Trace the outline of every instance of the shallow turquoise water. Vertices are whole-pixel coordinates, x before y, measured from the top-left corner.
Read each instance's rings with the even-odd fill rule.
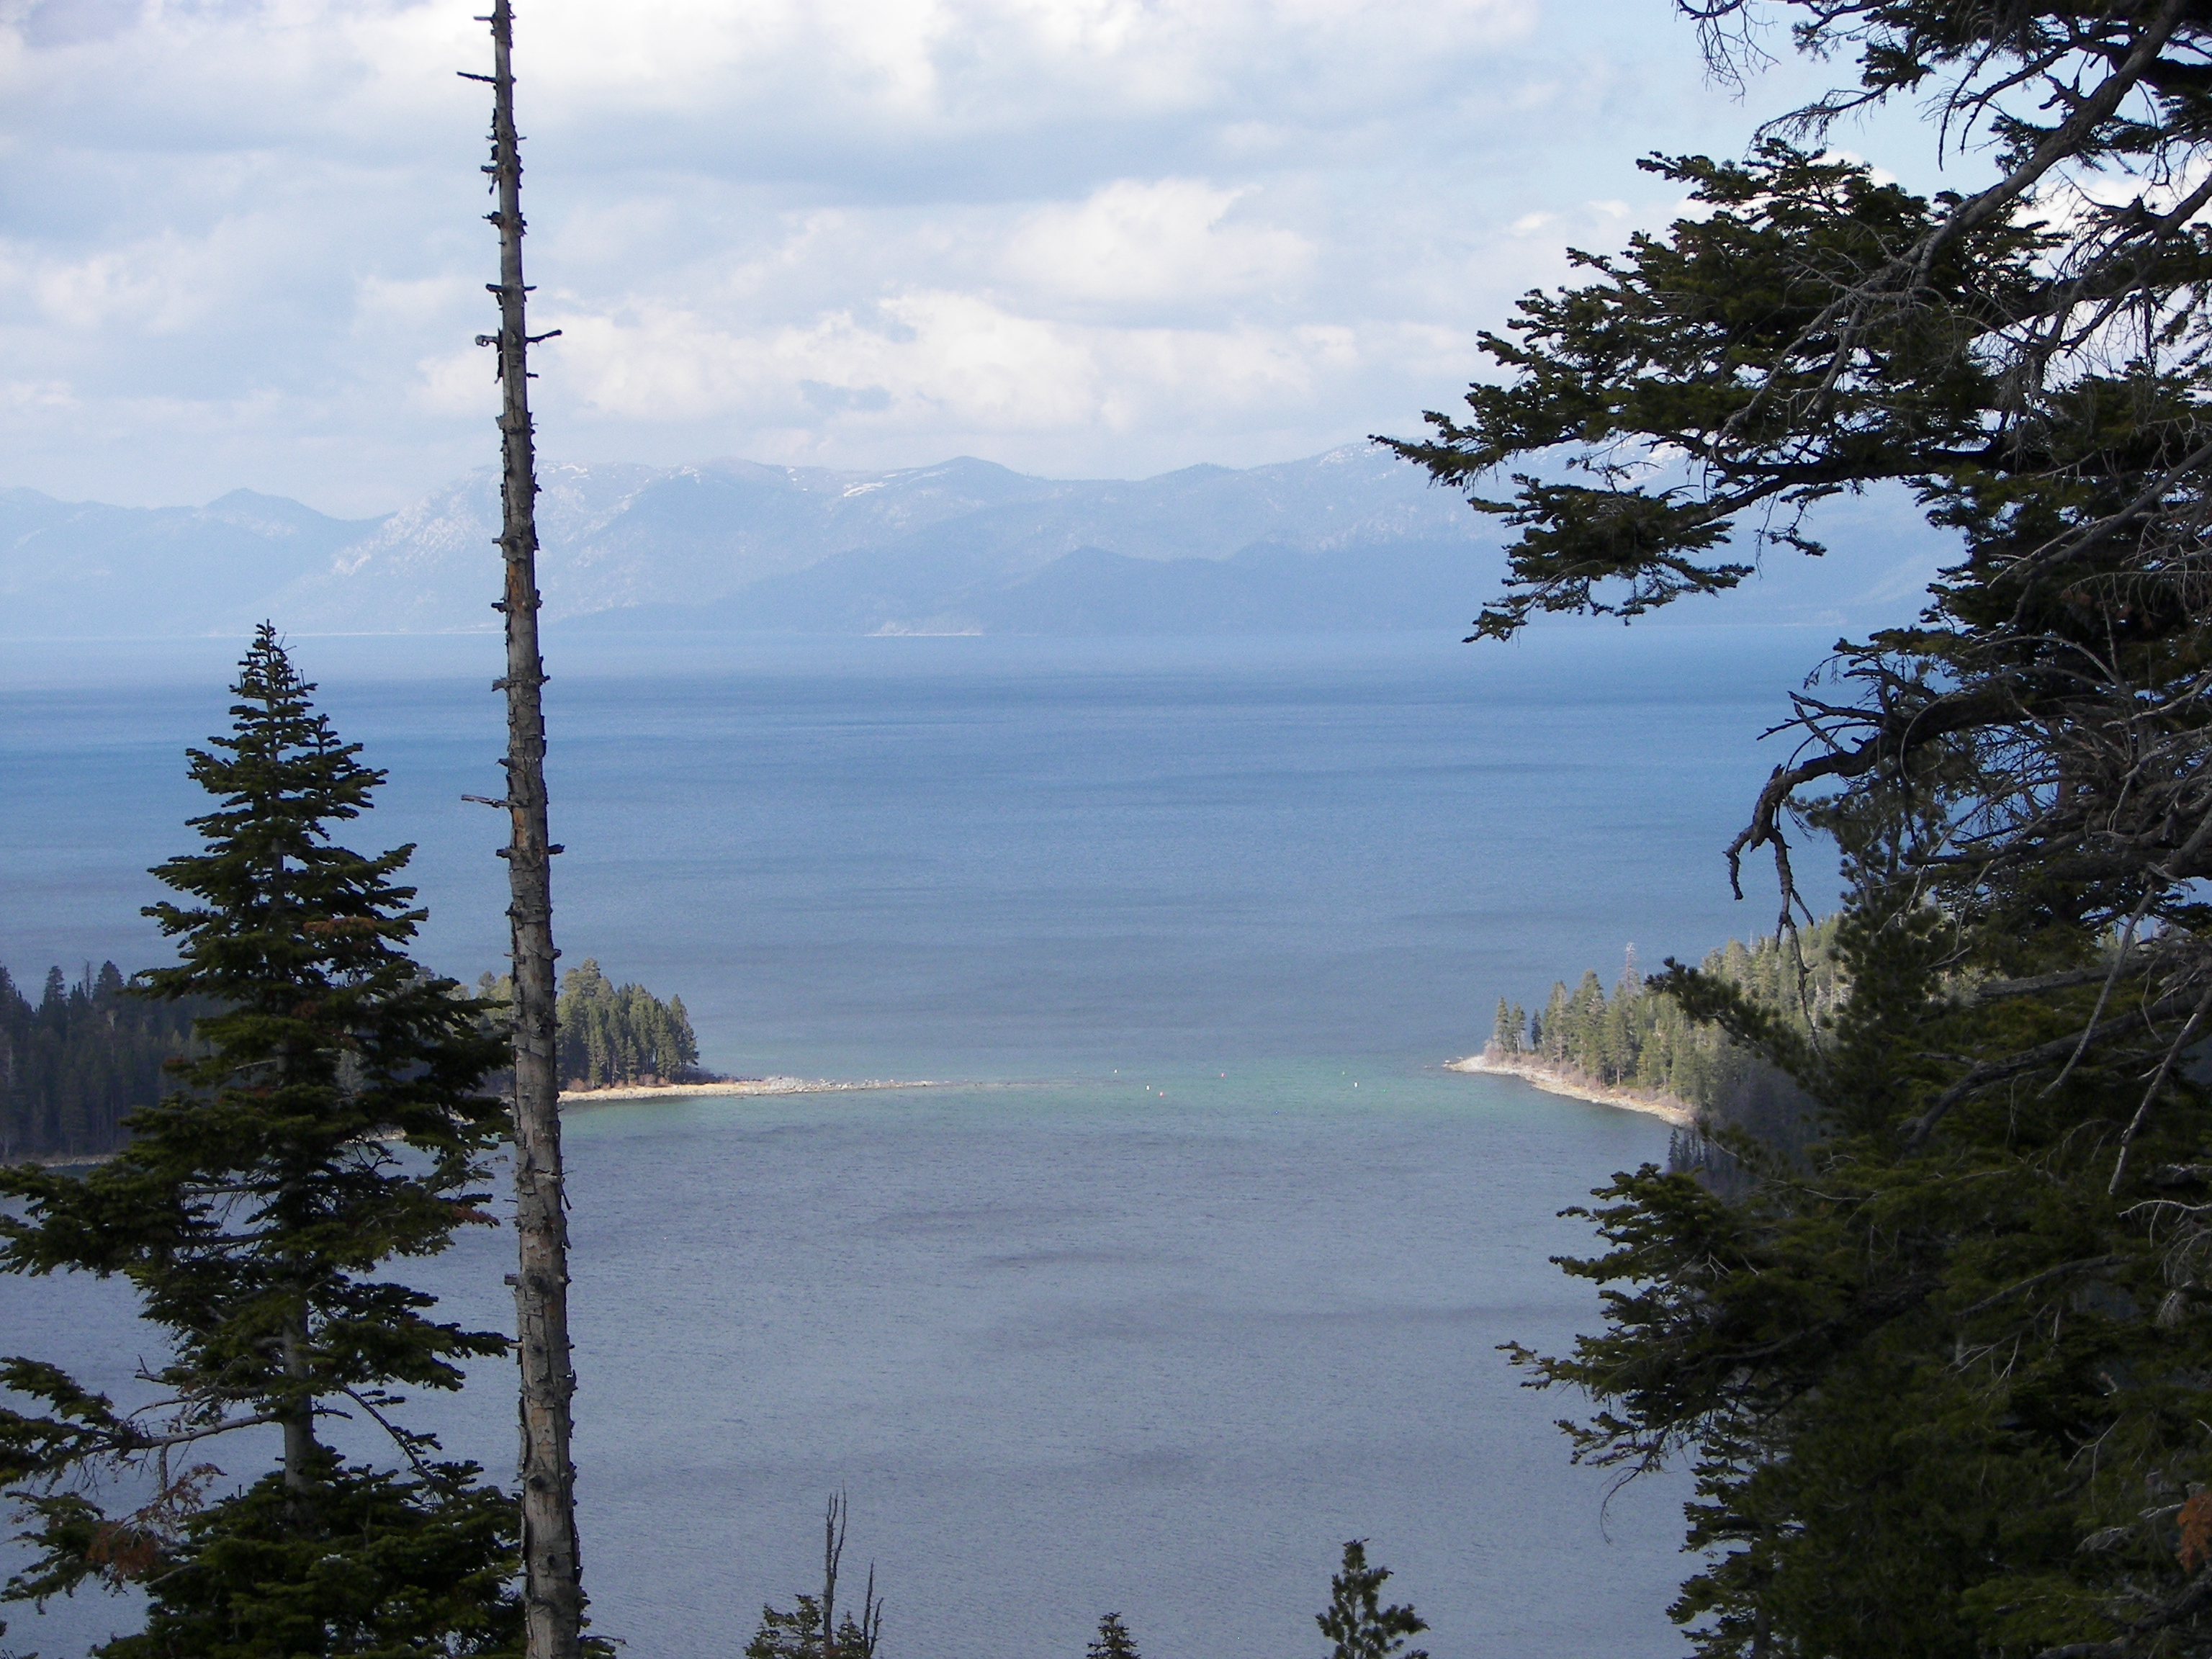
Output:
[[[885,1659],[1076,1659],[1102,1611],[1121,1611],[1152,1658],[1275,1659],[1320,1649],[1311,1624],[1341,1540],[1364,1535],[1432,1625],[1436,1659],[1680,1652],[1662,1612],[1679,1577],[1679,1482],[1606,1496],[1548,1425],[1576,1403],[1519,1390],[1495,1345],[1564,1346],[1595,1307],[1547,1258],[1589,1242],[1555,1213],[1615,1169],[1664,1155],[1663,1124],[1437,1068],[1486,1036],[1497,997],[1539,1001],[1553,977],[1703,950],[1766,923],[1770,902],[1730,902],[1717,856],[1774,757],[1755,743],[1824,636],[1683,629],[1556,635],[1487,654],[1437,641],[554,641],[557,934],[570,956],[685,997],[711,1063],[732,1072],[951,1079],[931,1091],[598,1106],[572,1115],[581,1488],[588,1574],[602,1626],[641,1655],[735,1655],[764,1601],[806,1587],[823,1494],[850,1492],[854,1560],[875,1559],[890,1606]],[[226,642],[113,650],[28,647],[0,667],[0,958],[27,977],[54,962],[153,960],[143,868],[182,844],[182,748],[222,722]],[[488,640],[297,641],[341,729],[393,777],[360,842],[417,842],[428,961],[472,977],[504,943],[496,820],[458,797],[489,790],[501,738]],[[122,1393],[145,1341],[114,1287],[0,1279],[3,1348],[67,1361]],[[502,1372],[430,1414],[496,1475],[512,1466],[511,1395]],[[471,1238],[430,1271],[480,1322],[504,1322],[503,1236]],[[97,1602],[11,1621],[10,1642],[68,1655],[118,1611]]]

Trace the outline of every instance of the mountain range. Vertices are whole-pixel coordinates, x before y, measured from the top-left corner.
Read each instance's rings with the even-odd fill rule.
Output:
[[[921,468],[866,473],[725,460],[669,468],[618,464],[555,465],[540,477],[540,575],[547,623],[604,629],[914,633],[1108,634],[1455,629],[1470,617],[1498,575],[1496,525],[1385,452],[1350,445],[1302,460],[1243,470],[1202,465],[1141,481],[1047,480],[970,458]],[[487,468],[380,520],[334,520],[289,499],[237,490],[201,507],[135,508],[58,501],[30,489],[0,489],[0,638],[239,635],[265,617],[289,633],[475,631],[496,626],[498,480]],[[1739,619],[1844,621],[1833,594],[1806,590],[1802,577]],[[1924,557],[1895,557],[1850,580],[1853,599],[1887,587],[1918,588]]]

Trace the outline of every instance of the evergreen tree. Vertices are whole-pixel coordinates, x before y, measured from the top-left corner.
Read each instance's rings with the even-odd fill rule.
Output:
[[[1085,1659],[1140,1659],[1138,1649],[1118,1612],[1109,1612],[1101,1616],[1096,1637],[1087,1645]]]
[[[1330,1606],[1316,1617],[1322,1634],[1333,1644],[1329,1659],[1395,1659],[1405,1649],[1407,1639],[1430,1628],[1409,1605],[1381,1605],[1380,1589],[1392,1575],[1388,1569],[1367,1565],[1364,1539],[1345,1543],[1340,1571],[1332,1577]],[[1429,1659],[1425,1650],[1416,1650],[1402,1653],[1402,1659]]]
[[[1577,254],[1577,286],[1528,297],[1486,348],[1503,369],[1403,453],[1459,486],[1514,467],[1510,491],[1474,503],[1516,526],[1506,590],[1480,613],[1477,635],[1506,637],[1544,611],[1636,614],[1741,583],[1759,546],[1820,552],[1808,514],[1831,496],[1882,485],[1914,500],[1957,547],[1917,623],[1845,644],[1796,700],[1797,751],[1763,786],[1729,854],[1771,853],[1786,924],[1804,913],[1790,862],[1798,831],[1833,838],[1847,885],[1835,946],[1844,996],[1807,1023],[1773,1012],[1790,988],[1669,968],[1668,995],[1792,1078],[1814,1105],[1813,1140],[1790,1154],[1746,1145],[1741,1192],[1649,1167],[1618,1176],[1592,1212],[1607,1253],[1568,1268],[1602,1285],[1607,1328],[1560,1358],[1520,1355],[1534,1381],[1587,1389],[1598,1409],[1575,1430],[1580,1456],[1629,1472],[1686,1456],[1698,1472],[1688,1541],[1706,1560],[1675,1608],[1710,1659],[1790,1653],[1826,1659],[2133,1658],[2212,1653],[2212,1096],[2193,1073],[2212,1014],[2212,800],[2205,788],[2212,621],[2203,533],[2212,500],[2212,12],[2173,0],[2065,5],[1944,0],[1684,0],[1724,72],[1745,69],[1768,21],[1789,20],[1802,50],[1855,65],[1858,82],[1775,123],[1745,159],[1653,158],[1694,210],[1613,257]],[[1944,135],[1987,137],[1983,187],[1923,198],[1824,143],[1838,117],[1904,96],[1933,107]]]
[[[823,1659],[821,1601],[816,1596],[801,1594],[796,1599],[793,1609],[787,1613],[767,1604],[763,1607],[760,1623],[744,1651],[746,1659]],[[833,1652],[855,1659],[872,1659],[880,1633],[879,1620],[865,1629],[850,1612],[840,1618]]]
[[[1595,1083],[1631,1085],[1673,1097],[1695,1110],[1705,1129],[1753,1127],[1778,1146],[1795,1151],[1803,1144],[1800,1126],[1761,1090],[1779,1075],[1717,1023],[1692,1018],[1660,979],[1637,979],[1632,963],[1608,998],[1592,972],[1584,974],[1574,999],[1554,987],[1552,1040],[1528,1044],[1552,1064]],[[1747,947],[1739,940],[1707,954],[1698,971],[1704,978],[1727,987],[1792,1030],[1806,1035],[1838,1007],[1847,989],[1838,951],[1838,921],[1831,918],[1799,927],[1792,936],[1760,936]],[[1703,1130],[1683,1143],[1706,1163],[1726,1155],[1706,1143]]]
[[[817,1596],[801,1593],[788,1613],[764,1604],[758,1626],[744,1650],[745,1659],[823,1659],[822,1601]],[[847,1656],[847,1659],[873,1659],[880,1633],[880,1605],[873,1600],[872,1590],[863,1598],[869,1615],[866,1626],[849,1611],[838,1619],[833,1654]]]
[[[1498,1001],[1490,1047],[1498,1054],[1509,1056],[1518,1054],[1521,1044],[1521,1024],[1513,1010],[1510,1009],[1504,998],[1501,997]]]
[[[1568,1012],[1569,995],[1563,981],[1554,981],[1540,1018],[1542,1042],[1539,1052],[1555,1065],[1564,1060],[1569,1052]]]
[[[803,1594],[797,1596],[793,1608],[787,1612],[764,1603],[760,1622],[744,1650],[745,1659],[823,1659],[822,1605],[818,1596]],[[847,1645],[842,1640],[836,1644],[841,1650]]]
[[[383,776],[338,739],[266,624],[242,660],[230,734],[190,753],[191,774],[217,803],[191,823],[204,843],[154,872],[182,898],[149,908],[179,959],[141,978],[151,998],[215,1004],[195,1024],[204,1051],[176,1067],[181,1089],[131,1115],[130,1145],[80,1180],[25,1167],[0,1172],[0,1189],[21,1208],[0,1218],[0,1266],[15,1272],[76,1270],[127,1277],[171,1347],[154,1375],[167,1403],[125,1414],[53,1368],[21,1357],[0,1363],[0,1383],[46,1412],[0,1411],[0,1478],[32,1517],[41,1559],[8,1593],[42,1597],[94,1578],[145,1586],[147,1630],[99,1649],[105,1659],[271,1659],[312,1655],[493,1655],[519,1651],[515,1528],[510,1500],[395,1419],[400,1388],[458,1388],[465,1360],[504,1352],[505,1338],[434,1319],[434,1297],[383,1275],[391,1261],[443,1250],[457,1225],[489,1223],[479,1184],[505,1113],[478,1085],[502,1054],[454,985],[421,971],[403,949],[425,915],[394,879],[413,848],[364,857],[331,842],[331,827],[360,816]],[[280,1466],[222,1497],[214,1465],[174,1466],[227,1433],[266,1424],[282,1429]],[[88,1478],[115,1464],[150,1467],[155,1495],[135,1512],[112,1517],[95,1503]],[[383,1430],[399,1468],[343,1460],[321,1432],[337,1416]]]

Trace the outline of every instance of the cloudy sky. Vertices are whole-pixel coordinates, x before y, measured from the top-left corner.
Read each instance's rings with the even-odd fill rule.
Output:
[[[1141,476],[1199,462],[1256,465],[1413,425],[1480,369],[1473,339],[1528,287],[1560,279],[1567,245],[1609,249],[1678,204],[1632,161],[1650,149],[1737,151],[1759,118],[1807,96],[1835,71],[1785,61],[1736,98],[1704,79],[1693,32],[1665,0],[520,0],[518,46],[535,328],[562,328],[535,389],[546,456],[670,464],[720,455],[871,469],[975,454],[1049,476]],[[489,66],[473,0],[0,0],[0,483],[130,504],[198,502],[244,485],[349,515],[383,512],[494,457],[490,365],[470,340],[490,325],[495,248],[482,191],[488,89],[453,74]],[[1910,175],[1899,123],[1841,140]]]

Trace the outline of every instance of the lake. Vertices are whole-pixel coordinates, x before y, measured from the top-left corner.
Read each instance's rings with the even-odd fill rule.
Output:
[[[1616,1169],[1665,1155],[1663,1124],[1439,1067],[1486,1037],[1498,995],[1536,1004],[1553,979],[1686,955],[1772,925],[1771,874],[1731,902],[1719,854],[1777,756],[1756,742],[1827,641],[1817,631],[1565,629],[1490,649],[1426,638],[1176,640],[553,638],[549,647],[558,937],[568,957],[685,998],[709,1066],[734,1073],[933,1079],[927,1091],[599,1106],[572,1113],[581,1501],[596,1618],[635,1654],[736,1655],[763,1601],[808,1587],[824,1493],[850,1493],[853,1565],[875,1560],[888,1603],[885,1659],[1077,1659],[1101,1612],[1120,1610],[1152,1659],[1321,1652],[1312,1623],[1342,1539],[1364,1535],[1430,1623],[1436,1659],[1501,1659],[1539,1650],[1681,1653],[1662,1611],[1681,1575],[1678,1480],[1607,1493],[1547,1425],[1576,1402],[1517,1389],[1496,1343],[1559,1346],[1593,1324],[1593,1299],[1547,1261],[1589,1246],[1587,1231],[1553,1214]],[[50,962],[155,960],[143,867],[184,845],[181,747],[221,726],[232,643],[22,647],[0,669],[0,959],[32,984]],[[392,779],[353,844],[416,842],[427,962],[465,977],[498,965],[504,933],[499,818],[459,795],[493,793],[502,735],[489,639],[295,641],[325,708]],[[116,1287],[0,1280],[7,1345],[125,1383],[136,1337]],[[512,1462],[511,1406],[499,1368],[434,1413],[450,1443],[502,1475]],[[434,1264],[436,1284],[485,1322],[501,1321],[501,1238],[484,1237]],[[118,1610],[100,1601],[9,1619],[11,1642],[76,1652]]]

